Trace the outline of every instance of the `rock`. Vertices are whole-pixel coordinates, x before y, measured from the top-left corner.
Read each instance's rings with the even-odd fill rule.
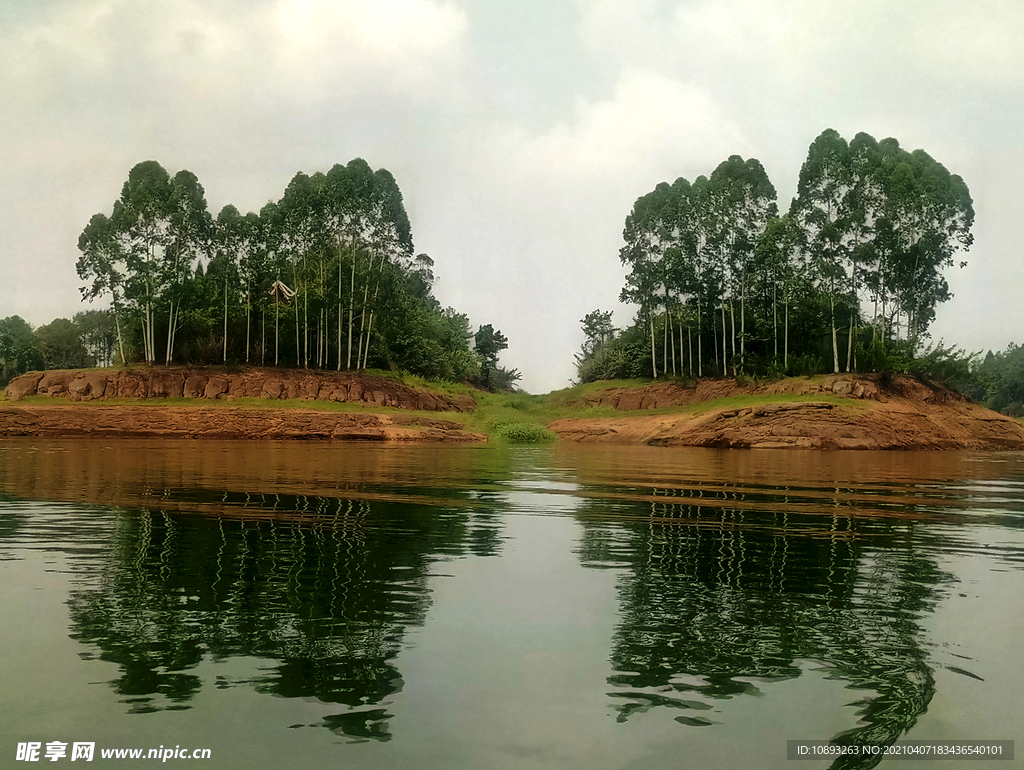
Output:
[[[187,398],[199,398],[203,397],[208,380],[206,376],[198,374],[193,374],[186,379],[183,388],[183,396]]]
[[[268,380],[264,382],[260,395],[260,398],[268,399],[272,400],[279,399],[284,389],[283,383],[279,380]]]
[[[13,401],[19,401],[27,396],[36,394],[38,386],[44,375],[42,372],[31,372],[15,378],[9,383],[6,389],[7,396]]]
[[[184,377],[180,374],[160,372],[154,372],[149,379],[149,393],[150,397],[182,397],[184,382]]]
[[[210,378],[204,390],[203,396],[208,399],[215,399],[220,398],[228,392],[228,381],[226,377],[215,376]]]
[[[51,396],[61,394],[67,391],[67,386],[76,374],[74,371],[67,371],[60,370],[56,371],[48,371],[42,377],[37,386],[37,393],[43,395],[49,395]]]
[[[104,397],[107,385],[107,376],[101,372],[86,372],[79,375],[68,384],[68,395],[71,400],[78,401],[86,401]]]

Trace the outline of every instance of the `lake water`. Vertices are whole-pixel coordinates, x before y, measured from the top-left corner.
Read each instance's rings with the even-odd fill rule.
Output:
[[[0,699],[0,767],[13,766],[18,742],[94,742],[99,765],[101,748],[208,747],[213,758],[198,765],[221,768],[798,768],[830,767],[829,761],[787,762],[787,739],[889,742],[899,739],[1024,740],[1024,454],[832,453],[563,446],[526,447],[18,439],[0,442]],[[885,759],[881,767],[926,768],[935,762]],[[876,760],[837,761],[833,767],[875,767]],[[957,760],[939,767],[976,767],[979,761]],[[1018,767],[1019,759],[981,767]]]

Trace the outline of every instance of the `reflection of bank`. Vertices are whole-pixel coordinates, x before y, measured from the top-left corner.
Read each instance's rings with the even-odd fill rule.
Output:
[[[585,566],[627,569],[619,584],[622,617],[614,637],[611,659],[615,673],[609,677],[619,721],[660,706],[679,710],[678,722],[690,725],[711,725],[708,714],[715,700],[757,692],[756,686],[740,678],[795,678],[801,674],[800,660],[823,660],[835,667],[831,675],[854,688],[875,693],[861,701],[860,726],[836,739],[838,743],[891,743],[912,727],[934,694],[934,682],[919,643],[920,630],[915,618],[935,600],[935,586],[945,578],[931,562],[916,553],[910,533],[914,523],[835,515],[744,510],[742,501],[692,504],[683,492],[664,491],[650,503],[616,501],[610,517],[604,500],[596,498],[580,514],[584,530],[580,555]],[[879,759],[838,760],[832,767],[874,767]]]
[[[203,687],[253,686],[259,692],[291,698],[311,698],[340,707],[323,717],[322,726],[358,739],[389,739],[390,699],[404,685],[396,661],[406,629],[423,624],[429,604],[428,571],[433,561],[455,555],[495,553],[494,528],[489,520],[480,525],[471,511],[314,496],[251,495],[248,504],[283,514],[273,518],[217,518],[147,509],[126,510],[117,515],[118,526],[101,574],[70,596],[71,635],[121,669],[121,677],[111,684],[132,712],[186,708]],[[204,679],[195,673],[202,662],[239,656],[262,659],[270,663],[244,679]]]

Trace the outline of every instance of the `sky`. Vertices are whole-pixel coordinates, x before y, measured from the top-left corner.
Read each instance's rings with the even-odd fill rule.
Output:
[[[315,173],[359,157],[394,174],[404,195],[416,248],[434,258],[438,300],[468,314],[474,326],[491,323],[510,339],[500,363],[523,372],[522,387],[540,393],[570,384],[583,315],[594,309],[614,310],[617,326],[629,325],[634,309],[617,302],[625,273],[618,260],[623,223],[635,200],[663,181],[707,175],[731,154],[760,159],[778,191],[780,210],[788,208],[808,145],[825,129],[895,138],[908,150],[922,148],[968,183],[977,213],[968,265],[947,275],[955,297],[939,309],[932,336],[974,352],[1024,341],[1020,237],[1024,139],[1024,2],[992,0],[961,3],[939,0],[687,0],[4,0],[0,5],[0,306],[0,317],[17,314],[36,326],[83,310],[75,268],[78,236],[93,213],[109,213],[131,166],[157,159],[171,174],[188,168],[201,179],[212,214],[230,202],[244,212],[279,198],[295,172]]]

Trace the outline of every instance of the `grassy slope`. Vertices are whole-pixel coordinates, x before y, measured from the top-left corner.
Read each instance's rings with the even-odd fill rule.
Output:
[[[393,412],[461,423],[468,430],[487,434],[499,440],[530,441],[554,440],[554,436],[544,426],[556,419],[623,417],[632,415],[697,414],[717,409],[737,408],[770,403],[797,402],[826,402],[861,408],[862,402],[826,395],[771,394],[757,395],[739,395],[688,405],[626,412],[607,407],[587,407],[580,404],[582,396],[612,388],[641,387],[650,384],[650,380],[607,381],[576,386],[543,395],[486,393],[461,384],[425,380],[416,376],[371,370],[368,374],[394,379],[413,387],[450,396],[470,395],[480,406],[470,413],[442,412],[423,412],[345,402],[341,403],[314,401],[238,398],[230,401],[180,398],[142,399],[118,398],[86,403],[96,409],[131,405],[152,408],[167,406],[217,408],[248,407],[252,408],[317,410],[331,412],[361,411],[379,413]],[[84,405],[62,397],[30,396],[20,403],[28,405]],[[0,404],[7,401],[7,396],[0,391]]]

